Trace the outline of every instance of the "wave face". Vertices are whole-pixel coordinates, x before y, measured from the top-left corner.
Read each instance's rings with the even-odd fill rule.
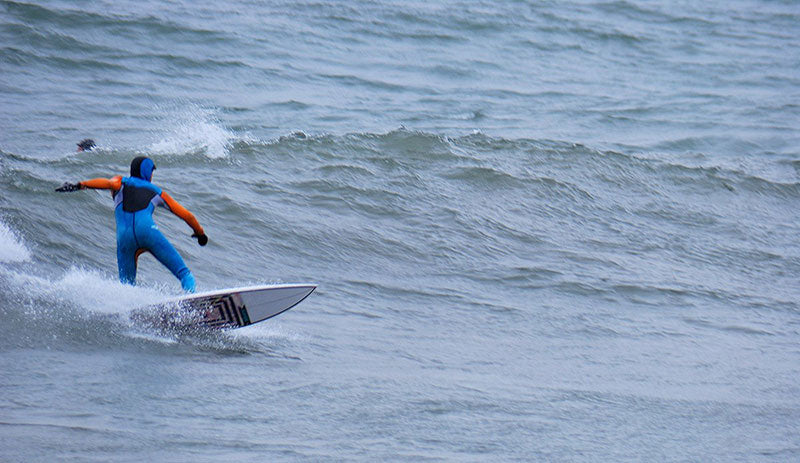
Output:
[[[0,460],[55,461],[86,454],[101,460],[206,461],[398,461],[628,461],[657,460],[785,461],[798,459],[800,284],[800,176],[798,90],[800,15],[792,2],[712,2],[676,6],[671,2],[469,2],[340,2],[153,2],[92,4],[0,2],[0,386]],[[313,282],[320,285],[312,297],[281,317],[245,329],[208,336],[155,333],[129,319],[132,309],[178,294],[181,285],[149,255],[140,258],[136,288],[117,282],[112,201],[107,192],[53,193],[62,182],[125,174],[133,156],[150,155],[157,165],[154,181],[197,216],[211,238],[208,247],[197,247],[187,226],[164,210],[155,219],[197,276],[199,290],[265,283]],[[99,145],[92,153],[74,153],[74,143],[91,136]]]

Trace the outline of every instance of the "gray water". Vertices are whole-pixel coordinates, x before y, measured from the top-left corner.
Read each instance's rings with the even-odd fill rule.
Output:
[[[12,462],[93,461],[221,462],[304,461],[800,461],[800,218],[800,6],[794,1],[627,2],[464,2],[0,2],[0,460]],[[316,282],[320,288],[300,305],[277,318],[238,331],[191,335],[155,332],[130,320],[133,308],[180,294],[180,284],[150,256],[141,257],[137,287],[120,285],[116,275],[113,205],[107,192],[53,193],[62,182],[125,174],[132,157],[150,154],[158,166],[154,181],[197,216],[211,242],[199,248],[185,223],[161,210],[155,219],[186,260],[203,290],[262,283]],[[89,136],[99,143],[92,153],[75,153],[75,143]]]

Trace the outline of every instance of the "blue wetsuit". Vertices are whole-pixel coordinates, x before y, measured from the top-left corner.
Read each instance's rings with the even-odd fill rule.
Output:
[[[159,230],[152,217],[156,206],[169,208],[163,198],[161,189],[146,180],[135,177],[125,177],[121,179],[122,187],[114,194],[117,235],[117,256],[120,280],[124,283],[135,284],[137,267],[136,262],[139,254],[144,251],[148,251],[180,280],[184,291],[195,292],[195,279],[181,257],[172,245]]]

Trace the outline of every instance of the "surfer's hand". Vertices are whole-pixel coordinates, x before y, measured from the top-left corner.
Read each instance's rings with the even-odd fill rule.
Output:
[[[57,192],[72,192],[77,191],[81,189],[81,187],[80,183],[75,183],[65,182],[62,186],[54,190]]]
[[[208,241],[208,237],[204,234],[198,234],[196,233],[192,235],[192,237],[197,239],[200,246],[204,246],[206,245]]]

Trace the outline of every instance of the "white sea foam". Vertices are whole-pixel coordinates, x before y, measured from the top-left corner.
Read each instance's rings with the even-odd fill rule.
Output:
[[[165,132],[158,135],[161,139],[150,146],[148,151],[158,154],[186,154],[200,152],[211,158],[222,158],[228,156],[228,149],[235,135],[223,126],[213,110],[195,105],[190,104],[177,108],[159,108],[163,115],[162,127]]]
[[[128,312],[134,308],[163,300],[167,295],[158,288],[125,285],[96,271],[77,268],[71,268],[59,279],[52,281],[42,277],[19,272],[12,274],[10,280],[18,287],[17,289],[26,293],[47,299],[52,299],[65,304],[81,307],[96,313],[118,314]]]
[[[31,256],[30,252],[16,232],[7,226],[4,222],[0,221],[0,262],[22,262],[30,260]]]

